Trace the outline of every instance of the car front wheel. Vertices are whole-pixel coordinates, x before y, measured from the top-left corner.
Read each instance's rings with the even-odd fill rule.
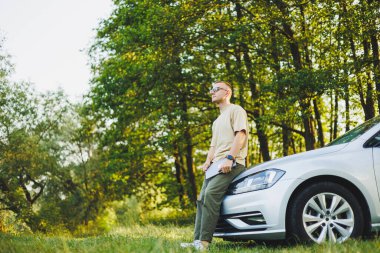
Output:
[[[287,224],[291,237],[303,241],[313,241],[319,243],[327,241],[340,243],[351,237],[357,237],[363,235],[364,225],[364,216],[357,198],[348,190],[344,187],[336,183],[330,182],[319,182],[311,185],[304,189],[296,196],[289,209]]]

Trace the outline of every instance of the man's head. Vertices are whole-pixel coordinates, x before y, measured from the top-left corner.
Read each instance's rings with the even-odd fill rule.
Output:
[[[212,96],[212,102],[218,104],[224,103],[225,102],[229,103],[232,95],[232,89],[231,84],[225,81],[218,81],[213,84],[211,90],[210,88],[210,93]]]

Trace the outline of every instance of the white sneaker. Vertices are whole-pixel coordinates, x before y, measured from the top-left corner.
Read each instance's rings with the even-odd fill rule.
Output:
[[[200,240],[196,240],[191,243],[182,243],[179,245],[183,248],[187,248],[191,247],[199,251],[206,251],[207,249],[207,247],[206,247],[202,244]]]
[[[195,241],[194,244],[194,248],[199,251],[205,251],[209,248],[205,246],[200,242],[202,241],[197,240],[199,241]]]
[[[189,243],[180,243],[180,246],[183,248],[187,248],[192,247],[196,248],[196,245],[201,244],[200,240],[194,240],[193,242]]]

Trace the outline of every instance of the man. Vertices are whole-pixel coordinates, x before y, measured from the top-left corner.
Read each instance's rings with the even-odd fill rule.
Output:
[[[212,96],[212,102],[218,106],[220,111],[219,117],[213,122],[212,129],[212,138],[206,161],[201,168],[206,172],[211,164],[225,158],[220,165],[220,173],[213,177],[204,180],[201,192],[197,204],[197,211],[195,223],[194,239],[194,243],[181,243],[181,247],[193,247],[200,250],[207,249],[212,240],[212,238],[219,216],[221,203],[231,181],[239,174],[245,170],[245,159],[247,155],[248,145],[248,123],[246,111],[242,107],[230,103],[232,92],[231,86],[228,82],[222,81],[215,82],[210,92]]]

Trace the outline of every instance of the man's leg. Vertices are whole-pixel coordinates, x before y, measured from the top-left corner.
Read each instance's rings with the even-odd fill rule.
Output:
[[[230,173],[224,174],[219,174],[210,180],[206,186],[204,190],[202,186],[202,191],[204,191],[200,204],[202,208],[201,213],[200,231],[200,235],[199,240],[204,241],[211,242],[216,226],[219,216],[221,203],[231,181],[245,169],[244,165],[237,164]]]
[[[209,180],[204,179],[204,180],[201,191],[198,198],[197,199],[196,203],[197,207],[197,211],[196,215],[194,233],[194,241],[199,240],[200,240],[201,223],[202,217],[202,204],[205,191]]]
[[[191,247],[199,248],[200,246],[199,244],[201,243],[200,238],[201,225],[202,209],[202,203],[201,199],[203,198],[205,190],[209,181],[205,179],[203,183],[201,191],[198,198],[197,199],[197,210],[195,222],[194,231],[194,241],[191,243],[181,243],[180,246],[184,248]]]

